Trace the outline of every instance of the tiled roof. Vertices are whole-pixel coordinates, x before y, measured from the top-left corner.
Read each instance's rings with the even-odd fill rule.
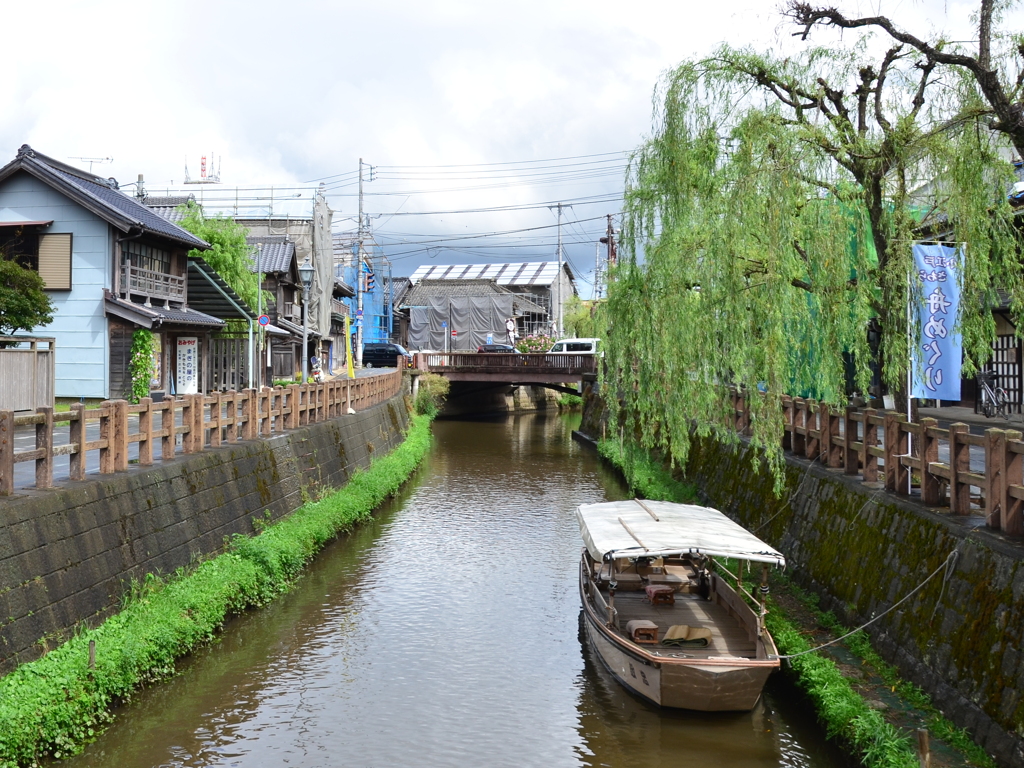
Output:
[[[422,280],[416,284],[412,288],[401,302],[401,306],[428,306],[430,298],[438,299],[473,297],[484,297],[494,295],[511,295],[516,312],[542,314],[546,314],[546,310],[504,287],[497,284],[494,280],[478,279],[442,279],[440,280]]]
[[[193,309],[166,308],[155,305],[148,307],[112,295],[109,291],[105,291],[105,297],[107,312],[130,320],[145,327],[152,328],[168,324],[176,324],[210,328],[221,328],[226,325],[223,320]]]
[[[295,252],[295,245],[286,235],[272,235],[268,236],[255,236],[247,237],[246,242],[253,247],[251,271],[256,272],[258,267],[265,273],[284,272],[289,272]],[[257,265],[257,249],[259,249],[259,265]]]
[[[414,284],[426,279],[465,280],[488,279],[494,280],[501,285],[512,285],[549,286],[553,284],[558,271],[558,263],[553,262],[535,262],[492,264],[450,265],[424,265],[417,268],[410,278]],[[564,268],[568,270],[571,280],[572,272],[568,264],[564,262]]]
[[[149,207],[177,207],[196,200],[194,195],[190,194],[189,195],[167,196],[159,196],[147,195],[144,202]]]
[[[27,145],[23,145],[14,160],[0,169],[0,181],[20,170],[33,175],[122,231],[127,232],[136,227],[147,233],[161,236],[191,248],[208,249],[208,244],[148,208],[142,203],[118,190],[113,180],[106,180],[36,152]]]

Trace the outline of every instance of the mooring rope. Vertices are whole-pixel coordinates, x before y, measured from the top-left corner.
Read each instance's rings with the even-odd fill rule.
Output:
[[[949,554],[942,564],[937,568],[923,581],[903,598],[886,610],[863,624],[841,636],[813,648],[793,654],[779,655],[778,659],[790,659],[805,655],[835,644],[853,635],[874,623],[893,611],[912,597],[933,579],[940,572],[946,569],[947,573],[943,581],[943,591],[959,557],[959,550],[968,539],[966,536]]]

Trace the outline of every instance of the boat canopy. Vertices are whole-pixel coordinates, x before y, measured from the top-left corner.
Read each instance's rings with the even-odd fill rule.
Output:
[[[658,557],[682,554],[695,554],[742,559],[785,567],[785,559],[783,555],[717,510],[701,506],[649,500],[625,500],[612,502],[582,505],[577,510],[581,533],[588,551],[596,561],[603,561],[607,555],[617,559],[640,557]]]

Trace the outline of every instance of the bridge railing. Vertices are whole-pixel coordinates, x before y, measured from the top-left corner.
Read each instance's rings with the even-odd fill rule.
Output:
[[[956,423],[942,429],[935,418],[921,418],[919,422],[909,422],[901,412],[849,407],[839,412],[813,400],[783,396],[784,423],[783,448],[790,453],[861,478],[864,483],[878,484],[887,491],[905,498],[919,493],[921,502],[932,507],[947,507],[956,515],[984,514],[988,527],[1015,536],[1024,535],[1024,442],[1021,431],[988,428],[983,436],[970,434],[968,424]],[[748,435],[751,417],[747,396],[733,391],[733,429]],[[972,467],[971,447],[977,448],[974,463]]]
[[[88,452],[98,451],[100,475],[128,470],[130,443],[138,443],[137,463],[144,466],[173,459],[179,450],[187,455],[234,442],[272,437],[288,430],[370,408],[398,394],[403,386],[401,369],[385,374],[351,380],[335,380],[322,383],[183,396],[158,402],[146,397],[134,405],[124,400],[105,401],[93,409],[73,403],[69,412],[55,412],[52,407],[40,407],[30,415],[17,415],[11,410],[0,410],[0,496],[12,495],[16,485],[14,471],[16,463],[35,462],[34,483],[20,483],[21,487],[49,488],[54,486],[54,465],[56,457],[69,456],[69,480],[85,479]],[[15,429],[24,426],[35,426],[35,448],[26,450],[15,449]],[[67,443],[55,444],[55,428],[68,423]],[[99,424],[90,440],[87,431],[90,422]]]
[[[502,371],[512,368],[520,369],[525,368],[564,371],[575,373],[592,373],[596,371],[595,355],[538,353],[470,353],[454,352],[446,353],[418,352],[414,358],[414,367],[424,370],[455,369],[472,369],[484,372],[488,370]]]

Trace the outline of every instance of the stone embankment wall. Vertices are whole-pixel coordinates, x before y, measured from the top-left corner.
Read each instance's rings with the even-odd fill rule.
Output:
[[[794,581],[820,595],[823,607],[833,610],[847,625],[858,626],[885,611],[914,589],[956,549],[956,567],[933,578],[921,592],[867,629],[877,650],[905,676],[925,690],[944,714],[975,737],[1004,766],[1024,767],[1024,542],[985,529],[983,517],[959,517],[895,497],[838,472],[791,456],[787,457],[785,493],[776,499],[772,480],[762,466],[758,472],[754,450],[745,444],[737,450],[711,439],[695,444],[684,476],[698,488],[706,504],[720,509],[785,553]],[[582,432],[600,438],[607,414],[600,399],[587,391]]]
[[[368,466],[374,455],[386,454],[402,442],[409,415],[401,395],[373,408],[271,437],[180,458],[166,464],[3,500],[0,504],[0,674],[38,656],[83,621],[96,622],[113,612],[130,583],[152,573],[167,574],[222,549],[232,535],[254,533],[254,519],[269,515],[274,521],[296,509],[316,489],[343,486],[356,469]]]

